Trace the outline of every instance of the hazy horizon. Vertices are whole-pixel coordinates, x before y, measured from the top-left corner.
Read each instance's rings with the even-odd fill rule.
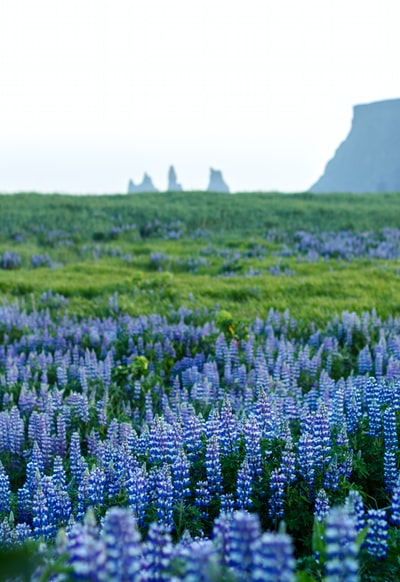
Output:
[[[146,171],[160,191],[166,190],[168,166],[173,165],[184,190],[203,190],[207,188],[210,167],[221,170],[231,191],[267,191],[298,192],[307,190],[321,175],[326,164],[349,133],[354,105],[400,97],[400,78],[395,74],[400,46],[397,24],[400,11],[397,0],[303,0],[250,0],[246,2],[221,0],[149,0],[142,2],[131,0],[2,0],[0,14],[0,192],[125,193],[130,179],[139,184]]]

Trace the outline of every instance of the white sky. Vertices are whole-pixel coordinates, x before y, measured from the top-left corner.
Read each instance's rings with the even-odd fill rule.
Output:
[[[166,189],[168,167],[172,163],[185,189],[206,189],[210,166],[221,170],[232,191],[263,190],[299,191],[307,189],[320,176],[328,160],[350,129],[353,104],[400,96],[399,58],[400,54],[400,0],[0,0],[0,191],[58,191],[76,193],[126,192],[129,177],[138,183],[146,170],[158,188]]]

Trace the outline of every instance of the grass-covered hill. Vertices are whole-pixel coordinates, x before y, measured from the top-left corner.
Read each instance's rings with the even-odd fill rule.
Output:
[[[49,289],[68,298],[70,308],[80,313],[100,314],[111,295],[117,291],[121,307],[136,315],[154,311],[165,313],[182,305],[213,309],[217,306],[227,308],[246,320],[265,315],[271,307],[281,310],[289,309],[305,322],[326,320],[344,309],[359,311],[376,307],[383,316],[400,313],[400,194],[364,195],[332,195],[260,193],[246,193],[231,195],[199,192],[103,196],[83,196],[20,194],[0,196],[0,293],[11,298],[18,296],[37,301]]]
[[[182,223],[184,233],[189,234],[199,229],[206,229],[213,233],[264,236],[268,230],[277,229],[292,232],[299,229],[314,231],[332,230],[336,231],[345,230],[364,231],[399,226],[400,206],[400,194],[360,195],[343,194],[321,195],[310,194],[246,193],[232,195],[201,192],[185,192],[132,195],[94,196],[43,195],[32,193],[0,196],[0,229],[2,236],[20,231],[33,232],[38,229],[69,229],[79,238],[86,240],[94,236],[108,235],[111,228],[134,223],[138,229],[146,229],[150,223],[160,222],[165,225],[177,222]]]

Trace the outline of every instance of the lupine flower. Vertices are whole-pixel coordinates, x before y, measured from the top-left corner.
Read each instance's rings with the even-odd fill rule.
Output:
[[[222,575],[221,567],[218,561],[218,555],[214,544],[208,539],[203,541],[194,541],[184,549],[182,555],[185,560],[185,571],[183,579],[186,582],[210,582],[210,580],[215,580],[222,579]]]
[[[252,574],[251,580],[255,582],[295,582],[295,561],[293,548],[290,536],[283,533],[264,533],[256,544],[256,548],[254,554],[254,570]]]
[[[383,415],[384,438],[385,446],[386,450],[396,449],[398,446],[398,440],[396,422],[396,412],[393,407],[388,407],[385,411]]]
[[[400,523],[400,483],[398,479],[392,491],[391,510],[391,515],[390,522],[399,527]]]
[[[338,582],[338,580],[349,582],[358,582],[359,578],[358,573],[358,549],[356,543],[357,532],[353,518],[347,512],[344,508],[336,507],[331,510],[327,516],[325,536],[326,548],[326,560],[325,564],[326,578],[326,582]]]
[[[333,491],[337,491],[339,489],[340,479],[340,474],[336,455],[334,455],[331,460],[326,470],[324,481],[324,487],[329,490]]]
[[[260,523],[257,515],[248,513],[244,511],[238,511],[232,514],[229,524],[229,528],[227,548],[227,562],[239,580],[243,581],[252,580],[253,575],[255,568],[255,555],[261,534]]]
[[[347,513],[354,519],[357,532],[361,531],[365,526],[365,510],[363,500],[361,495],[359,491],[355,490],[351,490],[346,498],[344,507]]]
[[[232,494],[221,494],[220,499],[220,508],[221,514],[224,513],[228,514],[233,512],[235,508],[235,502],[234,498]]]
[[[220,456],[220,449],[218,440],[216,435],[213,435],[207,444],[205,460],[205,465],[207,474],[208,488],[210,493],[213,494],[220,492],[222,485],[222,480]]]
[[[261,445],[261,435],[256,418],[252,413],[244,424],[243,430],[246,453],[251,471],[254,476],[260,475],[262,468]]]
[[[157,510],[157,517],[160,523],[168,529],[172,529],[174,525],[173,518],[174,492],[169,465],[165,465],[158,471],[156,504]]]
[[[208,487],[207,481],[198,481],[195,492],[195,506],[199,507],[203,516],[206,517],[207,513],[203,510],[210,505],[211,500],[211,496]]]
[[[367,520],[368,530],[365,542],[365,546],[370,554],[379,559],[387,558],[388,552],[388,525],[386,517],[386,511],[382,509],[378,510],[369,509],[367,513]]]
[[[387,491],[391,491],[395,485],[398,478],[399,472],[396,461],[396,449],[385,450],[384,457],[384,476],[385,488]]]
[[[251,496],[252,490],[252,473],[251,473],[247,457],[246,456],[238,472],[236,488],[237,494],[237,507],[240,509],[249,509],[252,504]]]
[[[283,519],[284,513],[285,489],[287,484],[285,476],[279,468],[273,470],[271,476],[270,480],[270,484],[271,496],[269,500],[269,515],[272,519],[277,520]]]
[[[236,451],[238,447],[238,431],[237,420],[235,417],[230,400],[226,397],[222,405],[220,416],[220,434],[219,438],[221,446],[221,452],[224,454],[232,453]]]
[[[88,477],[87,490],[87,500],[90,505],[94,505],[98,504],[102,505],[104,502],[105,491],[106,477],[103,469],[99,467],[93,468]]]
[[[8,476],[1,461],[0,462],[0,512],[9,513],[11,508],[10,497],[11,499],[11,494],[10,481]]]
[[[144,466],[140,467],[138,466],[130,471],[125,485],[128,495],[129,504],[134,516],[138,521],[140,526],[143,522],[145,515],[148,497],[148,489],[146,471]]]
[[[314,510],[314,516],[320,524],[325,520],[325,519],[329,512],[330,507],[328,498],[325,490],[321,489],[318,494],[315,501]]]
[[[107,578],[116,582],[124,582],[128,580],[135,580],[141,570],[141,561],[142,549],[140,543],[141,537],[136,525],[134,517],[130,510],[115,507],[108,510],[105,516],[103,526],[101,537],[104,544],[106,557],[105,563],[105,567]]]
[[[181,448],[176,458],[172,467],[172,472],[174,491],[174,496],[176,500],[181,500],[190,495],[190,491],[189,487],[190,483],[190,465],[187,458],[183,448]]]
[[[299,474],[304,477],[306,481],[312,489],[314,482],[315,475],[314,460],[314,447],[312,435],[306,431],[301,434],[298,444],[298,458],[297,456],[298,470]]]
[[[102,582],[107,580],[106,560],[107,556],[104,541],[98,539],[87,525],[77,524],[72,530],[68,537],[68,539],[66,551],[68,555],[68,563],[72,568],[74,579],[78,580],[96,582]]]
[[[147,540],[144,546],[145,554],[144,559],[146,574],[145,579],[151,581],[170,582],[171,576],[169,569],[173,551],[171,536],[163,524],[152,523],[149,528]]]
[[[74,432],[71,437],[70,448],[70,467],[72,475],[75,479],[78,484],[81,480],[84,472],[84,467],[82,463],[82,459],[79,432]]]
[[[332,447],[330,431],[330,426],[326,408],[324,404],[320,404],[318,409],[314,416],[312,426],[313,448],[313,462],[315,469],[322,468],[326,463]]]
[[[52,519],[52,513],[49,506],[48,501],[43,491],[42,485],[40,483],[33,498],[32,505],[32,518],[33,532],[35,537],[49,539],[55,535],[56,531],[55,524]]]

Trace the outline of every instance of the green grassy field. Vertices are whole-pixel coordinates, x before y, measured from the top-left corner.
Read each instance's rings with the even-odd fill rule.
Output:
[[[42,293],[50,289],[67,297],[70,309],[78,314],[103,313],[110,296],[117,291],[121,308],[133,314],[156,312],[166,313],[183,305],[213,310],[217,305],[231,311],[243,321],[249,321],[257,315],[264,316],[271,307],[288,310],[300,320],[322,322],[344,310],[364,311],[376,308],[383,316],[400,314],[400,263],[398,259],[386,260],[363,257],[345,261],[332,257],[309,261],[295,253],[288,257],[281,250],[290,246],[289,238],[297,229],[312,232],[351,230],[355,232],[378,231],[385,227],[400,227],[400,194],[376,195],[245,194],[227,195],[204,193],[170,193],[138,196],[72,196],[27,194],[0,196],[0,255],[6,251],[16,251],[21,258],[21,267],[14,270],[0,270],[0,294],[8,298],[21,297],[31,306],[38,301]],[[51,258],[52,268],[32,268],[31,256],[46,253]],[[179,238],[169,238],[179,231]]]
[[[253,510],[261,515],[263,529],[278,528],[277,516],[270,511],[284,452],[293,460],[298,481],[286,483],[285,522],[296,549],[296,581],[323,581],[328,544],[314,516],[313,495],[303,469],[306,439],[319,439],[323,426],[332,426],[332,448],[317,472],[318,487],[327,487],[332,505],[343,504],[352,486],[364,496],[366,508],[386,511],[392,501],[387,486],[391,458],[398,473],[398,441],[397,344],[400,310],[400,194],[381,195],[237,194],[185,193],[123,196],[73,196],[26,194],[0,196],[0,291],[2,366],[0,377],[4,435],[16,403],[21,407],[24,448],[24,457],[15,455],[0,441],[1,460],[11,478],[10,503],[0,510],[4,532],[0,534],[0,574],[13,564],[9,579],[34,570],[36,557],[50,558],[40,580],[49,580],[65,564],[49,540],[46,552],[39,553],[37,542],[18,548],[1,547],[1,537],[14,523],[14,508],[21,523],[24,514],[19,495],[25,473],[25,451],[30,451],[35,419],[44,417],[42,397],[48,396],[53,417],[52,442],[59,438],[57,398],[63,398],[71,419],[64,454],[73,509],[86,498],[82,483],[77,486],[72,459],[72,433],[77,434],[88,460],[85,479],[99,471],[101,452],[89,452],[89,435],[104,444],[119,423],[135,427],[139,435],[148,434],[147,411],[152,406],[151,432],[157,427],[166,402],[178,399],[174,380],[182,383],[195,415],[202,415],[211,423],[214,408],[202,393],[203,381],[184,384],[184,359],[214,364],[225,398],[232,398],[241,430],[238,448],[221,455],[223,490],[237,496],[239,476],[247,456],[246,432],[257,404],[274,430],[262,439],[262,477],[254,476]],[[175,542],[187,531],[210,533],[222,502],[217,495],[203,515],[194,502],[201,498],[197,488],[209,471],[204,462],[214,435],[190,436],[187,443],[199,441],[203,452],[192,462],[190,502],[174,506]],[[360,552],[360,580],[399,580],[400,529],[391,523],[388,558],[382,561],[362,548]],[[147,319],[165,323],[128,335],[127,314],[139,316],[153,313],[166,316]],[[127,506],[128,493],[123,486],[94,507],[99,521],[110,504]],[[138,458],[151,470],[160,462],[148,446]],[[157,516],[157,498],[147,504],[143,532]],[[375,371],[379,381],[380,409],[371,396]],[[107,388],[104,359],[109,349],[113,363]],[[384,320],[368,315],[347,318],[342,312],[374,311]],[[238,355],[238,364],[228,366],[220,354],[225,341],[230,363]],[[59,340],[70,346],[60,364]],[[395,427],[381,432],[381,420],[388,418]],[[29,365],[26,383],[14,374]],[[256,358],[262,353],[266,372],[263,377]],[[43,374],[44,350],[49,350],[50,362]],[[265,385],[255,397],[257,373]],[[338,417],[330,421],[327,411],[338,407]],[[388,376],[387,382],[379,376],[379,363]],[[313,433],[301,416],[308,413]],[[35,524],[37,539],[46,531]],[[173,326],[185,328],[175,338]],[[41,395],[31,408],[29,398]],[[270,309],[291,313],[282,317]],[[45,423],[41,434],[49,435]]]

